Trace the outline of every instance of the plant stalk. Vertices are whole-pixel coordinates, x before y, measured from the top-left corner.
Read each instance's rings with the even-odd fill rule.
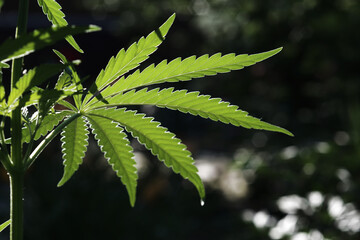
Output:
[[[10,183],[10,217],[11,221],[10,230],[10,240],[23,240],[23,195],[24,173],[22,153],[22,141],[21,143],[22,136],[21,109],[21,105],[12,112],[11,117],[11,157],[13,165],[9,173]],[[15,38],[18,38],[26,33],[27,29],[27,25],[29,4],[29,0],[19,0],[18,19]],[[21,76],[22,72],[23,58],[13,60],[11,74],[11,90],[15,87],[17,82]]]
[[[11,209],[10,216],[11,221],[10,228],[10,240],[22,240],[23,238],[23,194],[24,174],[21,170],[21,172],[12,172],[10,176],[10,186],[11,190],[10,195],[11,196],[10,201],[11,201],[10,208]]]

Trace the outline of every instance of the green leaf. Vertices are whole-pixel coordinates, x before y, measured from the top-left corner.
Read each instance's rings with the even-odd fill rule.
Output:
[[[65,66],[62,64],[45,64],[30,70],[18,80],[15,86],[11,91],[8,100],[8,106],[13,110],[13,106],[16,102],[23,94],[24,93],[29,90],[33,87],[39,85],[61,71]]]
[[[131,205],[134,206],[136,197],[137,175],[135,164],[136,164],[130,143],[126,135],[121,127],[117,126],[117,123],[112,122],[112,120],[105,117],[105,118],[100,115],[92,115],[87,116],[92,129],[93,133],[98,141],[98,143],[104,153],[104,155],[108,160],[113,169],[121,179],[122,183],[125,185],[128,192]]]
[[[0,62],[0,69],[3,68],[10,68],[10,65],[6,64],[7,63]]]
[[[57,104],[61,105],[66,108],[67,108],[76,112],[77,111],[79,110],[73,105],[69,102],[65,100],[60,100],[56,102],[58,103]]]
[[[3,79],[3,75],[1,67],[0,70],[0,105],[1,111],[5,110],[6,105],[6,101],[5,97],[6,95],[4,86],[2,81]]]
[[[4,0],[0,0],[0,11],[1,13],[1,9],[4,3]]]
[[[35,51],[51,45],[63,39],[69,35],[73,35],[83,33],[87,33],[100,30],[100,28],[96,26],[91,25],[89,26],[78,27],[76,26],[54,27],[46,29],[36,30],[20,37],[16,39],[11,39],[7,40],[0,45],[0,62],[5,62],[31,54]]]
[[[0,232],[2,232],[5,228],[11,224],[11,220],[9,220],[0,225]]]
[[[141,72],[138,70],[126,78],[124,77],[120,78],[117,82],[103,91],[101,95],[105,98],[111,95],[115,94],[139,87],[153,84],[157,84],[167,82],[187,81],[196,78],[223,73],[229,72],[232,70],[238,70],[266,59],[280,52],[282,48],[279,48],[274,50],[262,53],[250,55],[244,54],[241,55],[229,54],[222,56],[220,52],[210,57],[208,55],[204,55],[198,58],[194,56],[182,60],[178,58],[168,63],[166,59],[156,66],[153,64],[151,65]]]
[[[60,58],[63,62],[65,64],[69,67],[67,69],[66,67],[66,72],[70,77],[70,84],[71,82],[74,86],[75,90],[76,90],[80,93],[83,89],[83,87],[81,83],[81,80],[76,71],[73,65],[67,60],[65,56],[58,51],[57,50],[53,50]],[[74,96],[75,104],[78,108],[80,107],[81,103],[81,95],[79,94]],[[70,87],[70,89],[74,89],[72,88]]]
[[[35,141],[39,139],[40,137],[44,136],[49,132],[54,129],[54,127],[58,125],[65,117],[69,116],[74,113],[71,111],[60,111],[62,112],[58,112],[51,114],[46,115],[41,121],[39,125],[35,134],[34,133],[36,126],[36,119],[33,119],[31,123],[30,124],[31,132],[28,126],[22,128],[22,142],[30,143],[31,139],[31,135],[33,135]],[[9,138],[5,140],[6,145],[11,143],[11,138]]]
[[[87,127],[85,122],[83,118],[77,118],[64,128],[61,134],[62,138],[61,137],[62,145],[62,150],[64,162],[63,161],[64,167],[64,173],[62,178],[58,184],[58,188],[59,187],[66,183],[77,170],[83,159],[84,158],[88,143],[88,132]]]
[[[65,15],[61,10],[61,6],[54,0],[38,0],[38,3],[41,8],[42,6],[43,13],[46,15],[48,19],[54,26],[63,27],[68,25],[67,21],[64,19]],[[82,53],[83,53],[83,51],[76,42],[75,39],[71,36],[67,36],[65,39],[78,51]]]
[[[124,94],[120,94],[108,99],[109,104],[105,105],[101,102],[96,103],[92,108],[129,105],[154,105],[180,111],[186,113],[190,113],[194,115],[198,115],[204,118],[208,118],[214,121],[220,121],[227,124],[231,123],[236,126],[241,126],[247,128],[260,129],[279,132],[293,136],[290,132],[284,129],[262,121],[261,120],[248,115],[248,113],[237,108],[239,107],[223,101],[219,98],[212,98],[208,95],[199,95],[199,92],[188,92],[185,90],[176,91],[172,88],[165,89],[160,92],[158,88],[147,92],[146,88],[136,92],[135,90],[127,92]]]
[[[67,71],[63,71],[60,75],[56,84],[55,87],[56,90],[62,90],[63,88],[74,87],[76,86],[73,83],[72,79],[70,75]]]
[[[120,124],[143,144],[160,160],[164,162],[167,167],[171,167],[175,173],[179,173],[183,178],[187,179],[194,184],[198,191],[201,198],[204,199],[205,195],[205,190],[202,182],[198,174],[198,170],[194,164],[194,161],[186,147],[174,134],[170,132],[165,128],[160,126],[160,123],[153,121],[153,118],[147,117],[143,114],[138,114],[134,111],[127,111],[124,108],[120,109],[111,108],[109,109],[105,109],[93,110],[88,113],[90,117],[95,116],[102,116]]]
[[[116,57],[112,57],[108,63],[105,69],[101,71],[92,87],[90,88],[90,92],[94,93],[101,90],[107,85],[115,80],[119,77],[131,70],[138,67],[140,63],[146,60],[157,48],[164,40],[169,30],[173,23],[175,18],[175,14],[173,14],[161,27],[154,31],[149,34],[146,38],[142,37],[137,43],[133,43],[127,50],[121,49],[118,53]],[[92,95],[88,95],[84,102],[86,102]]]
[[[33,136],[35,141],[39,139],[40,137],[44,136],[49,132],[54,129],[54,127],[58,125],[65,117],[69,116],[74,112],[70,111],[60,111],[62,112],[58,112],[51,114],[47,114],[41,121],[34,136]],[[29,143],[31,139],[31,135],[29,130],[28,127],[26,127],[22,129],[22,136],[23,142]],[[32,135],[36,127],[36,121],[35,118],[31,124],[32,133]]]

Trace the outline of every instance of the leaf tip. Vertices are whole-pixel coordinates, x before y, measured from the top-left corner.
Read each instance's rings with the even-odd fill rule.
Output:
[[[136,200],[136,197],[135,196],[131,196],[129,195],[130,204],[132,208],[134,208]]]
[[[101,31],[103,29],[99,26],[91,24],[86,32],[88,33],[97,31]]]
[[[0,232],[2,232],[5,228],[11,224],[11,219],[8,220],[0,225]]]
[[[65,184],[66,180],[64,178],[64,177],[58,182],[57,187],[61,187]]]

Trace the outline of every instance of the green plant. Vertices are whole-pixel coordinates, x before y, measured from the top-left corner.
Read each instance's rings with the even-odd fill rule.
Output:
[[[156,65],[152,64],[142,71],[135,69],[153,53],[164,40],[175,18],[175,13],[159,28],[126,49],[121,49],[116,56],[111,58],[107,66],[101,72],[88,90],[83,87],[81,78],[75,70],[76,61],[70,62],[58,51],[53,51],[62,61],[58,64],[44,64],[23,73],[22,69],[23,57],[36,51],[65,38],[77,51],[82,52],[72,35],[101,30],[97,26],[77,27],[68,25],[64,18],[60,5],[53,0],[38,0],[38,4],[54,27],[26,33],[28,0],[20,0],[18,25],[15,38],[6,41],[0,45],[0,69],[9,67],[8,62],[12,61],[10,88],[6,89],[2,81],[2,74],[0,70],[0,113],[2,117],[0,126],[1,162],[9,174],[11,192],[10,239],[22,239],[23,211],[23,184],[24,174],[54,137],[61,133],[62,149],[64,164],[64,175],[57,186],[61,186],[69,180],[81,163],[86,151],[88,136],[90,128],[109,163],[127,189],[131,206],[135,204],[137,176],[133,151],[125,131],[130,133],[142,144],[176,173],[192,182],[198,191],[202,202],[205,196],[205,190],[191,156],[185,145],[172,133],[151,118],[135,111],[127,110],[125,106],[146,104],[176,110],[233,125],[279,132],[292,135],[289,131],[262,121],[220,99],[184,90],[176,91],[172,88],[158,89],[148,89],[146,86],[168,82],[186,81],[196,78],[242,69],[272,56],[279,52],[281,48],[253,55],[217,54],[211,56],[205,55],[198,57],[192,56],[185,59],[177,58],[170,62],[165,60]],[[60,74],[54,87],[50,87],[49,82],[53,76]],[[6,129],[10,129],[11,138],[5,138]],[[57,110],[56,105],[62,105],[67,110]],[[9,221],[0,226],[7,227]]]

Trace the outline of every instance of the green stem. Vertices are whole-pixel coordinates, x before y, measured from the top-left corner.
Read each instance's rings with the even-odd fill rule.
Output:
[[[10,217],[11,221],[10,230],[10,240],[23,240],[23,181],[24,175],[22,153],[22,133],[21,129],[22,125],[21,120],[21,107],[19,106],[11,113],[11,157],[13,165],[9,173],[10,175]],[[28,0],[19,0],[18,21],[15,36],[15,38],[18,38],[26,33],[27,25],[29,2]],[[12,64],[11,79],[11,89],[14,88],[22,73],[23,58],[13,60]]]
[[[24,180],[23,182],[24,175],[23,171],[18,171],[20,172],[15,171],[10,174],[10,184],[11,190],[10,194],[11,198],[11,202],[10,209],[11,209],[10,216],[11,221],[10,230],[10,239],[13,240],[22,240],[23,238],[23,188]]]

